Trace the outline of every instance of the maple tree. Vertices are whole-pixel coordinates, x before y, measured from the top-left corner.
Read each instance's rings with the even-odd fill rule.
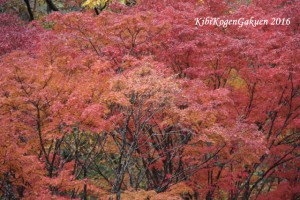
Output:
[[[187,1],[145,1],[104,1],[66,2],[64,9],[74,6],[86,7],[86,11],[63,13],[55,12],[26,25],[11,15],[1,14],[1,32],[5,37],[0,37],[0,131],[2,139],[0,143],[0,197],[6,199],[91,199],[211,199],[296,199],[300,197],[299,170],[300,108],[299,15],[300,2],[296,1],[225,1],[221,0]],[[240,26],[195,26],[195,18],[216,17],[223,19],[235,19],[251,17],[258,19],[289,19],[289,25]]]

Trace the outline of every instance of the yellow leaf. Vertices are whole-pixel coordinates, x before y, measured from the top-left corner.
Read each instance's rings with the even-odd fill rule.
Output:
[[[99,6],[104,7],[107,2],[108,4],[109,0],[88,0],[86,1],[82,4],[83,7],[87,7],[91,9],[96,7]]]

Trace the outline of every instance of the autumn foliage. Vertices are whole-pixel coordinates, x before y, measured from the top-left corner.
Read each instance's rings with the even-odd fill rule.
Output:
[[[299,158],[300,124],[300,2],[283,0],[243,1],[206,0],[172,1],[94,1],[64,2],[59,9],[82,4],[85,9],[65,13],[53,12],[27,24],[9,14],[0,14],[0,137],[0,199],[198,199],[262,199],[300,199],[300,162]],[[206,17],[229,19],[249,18],[273,20],[272,18],[289,19],[289,25],[237,26],[195,26],[195,19]]]

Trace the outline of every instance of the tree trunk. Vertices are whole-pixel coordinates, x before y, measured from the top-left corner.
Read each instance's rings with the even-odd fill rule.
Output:
[[[24,0],[24,1],[26,5],[30,20],[30,21],[34,20],[34,17],[31,9],[29,0]]]
[[[83,200],[87,200],[87,185],[85,181],[84,183],[84,187],[83,196]],[[87,172],[86,168],[84,166],[84,171],[83,169],[84,175],[84,180],[86,178]]]
[[[50,10],[55,11],[59,11],[59,10],[52,1],[53,0],[46,0],[46,2],[48,6],[50,9]]]

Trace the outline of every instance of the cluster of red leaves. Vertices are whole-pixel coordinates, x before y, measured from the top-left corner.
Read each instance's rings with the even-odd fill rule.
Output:
[[[36,41],[38,36],[38,30],[35,28],[30,28],[26,26],[18,19],[16,17],[9,14],[1,13],[0,16],[0,35],[1,33],[0,42],[0,56],[8,53],[14,50],[21,49],[28,49],[33,48],[34,43],[31,41]]]
[[[254,1],[248,5],[239,2],[211,1],[167,1],[143,1],[131,8],[114,5],[97,17],[87,13],[52,14],[40,23],[53,25],[52,30],[40,32],[38,41],[32,35],[35,29],[8,24],[6,32],[14,33],[18,39],[11,38],[3,45],[0,66],[3,71],[0,76],[0,109],[3,140],[0,144],[0,161],[4,163],[0,172],[0,194],[18,197],[38,198],[34,195],[51,195],[79,197],[82,192],[84,198],[88,187],[90,194],[106,193],[97,188],[104,188],[118,195],[121,189],[132,188],[138,189],[144,184],[148,190],[165,191],[170,187],[175,193],[178,187],[171,186],[184,180],[200,199],[274,198],[291,199],[299,197],[300,82],[299,35],[299,2],[276,1],[272,7],[266,5],[268,1]],[[236,19],[245,17],[270,20],[274,17],[290,18],[291,24],[287,26],[227,27],[208,26],[196,27],[194,19],[208,16],[219,17],[223,19]],[[80,157],[77,143],[70,142],[77,130],[102,137],[104,145],[82,148]],[[100,173],[111,187],[107,189],[107,185],[86,179],[96,161],[114,170],[115,176],[106,176]],[[62,156],[65,151],[71,151],[76,148],[72,162]],[[100,151],[105,156],[99,160]],[[118,155],[108,158],[107,154]],[[129,176],[129,184],[124,183]],[[145,173],[141,179],[139,173]],[[85,177],[79,181],[81,175]]]

